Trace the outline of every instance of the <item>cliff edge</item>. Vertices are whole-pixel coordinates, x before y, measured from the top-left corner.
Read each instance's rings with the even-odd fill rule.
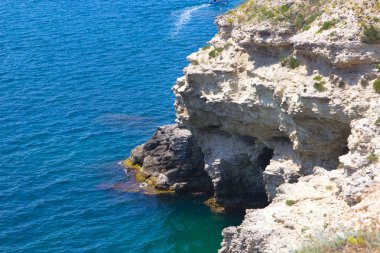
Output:
[[[308,243],[315,243],[315,238],[355,238],[355,247],[370,247],[365,243],[358,243],[357,231],[379,231],[380,217],[380,31],[380,2],[374,0],[352,1],[335,0],[325,1],[311,0],[307,1],[249,0],[239,7],[216,19],[219,33],[207,45],[188,57],[190,63],[173,88],[177,120],[175,125],[160,127],[149,141],[133,150],[125,165],[135,171],[136,175],[153,190],[182,193],[205,193],[213,195],[208,203],[219,211],[246,209],[246,217],[240,226],[227,228],[223,232],[224,239],[219,253],[236,252],[290,252],[301,248]]]

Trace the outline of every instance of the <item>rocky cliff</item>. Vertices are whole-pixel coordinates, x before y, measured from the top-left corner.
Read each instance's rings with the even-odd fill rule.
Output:
[[[350,1],[336,0],[325,1],[311,0],[307,1],[249,0],[237,8],[217,18],[218,34],[204,47],[188,57],[190,64],[184,71],[185,75],[178,79],[173,91],[176,97],[176,125],[161,127],[147,143],[136,148],[125,164],[136,171],[140,178],[156,190],[183,193],[209,193],[214,197],[208,203],[221,211],[247,208],[245,219],[241,226],[228,228],[223,231],[224,240],[220,252],[290,252],[311,241],[319,234],[332,238],[349,230],[378,229],[379,220],[380,170],[380,55],[380,3],[375,0]]]

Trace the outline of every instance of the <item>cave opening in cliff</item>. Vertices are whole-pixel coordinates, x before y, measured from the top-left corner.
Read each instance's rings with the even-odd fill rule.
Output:
[[[274,152],[274,150],[266,147],[263,150],[263,151],[259,156],[257,160],[257,163],[260,168],[261,168],[263,172],[265,169],[269,164],[271,159],[272,159]]]
[[[247,154],[242,154],[236,162],[232,161],[226,162],[223,165],[223,174],[220,181],[216,187],[215,192],[218,203],[225,207],[226,211],[242,211],[248,208],[263,208],[269,204],[263,176],[263,172],[267,166],[268,166],[273,155],[273,149],[265,147],[261,152],[254,160]]]

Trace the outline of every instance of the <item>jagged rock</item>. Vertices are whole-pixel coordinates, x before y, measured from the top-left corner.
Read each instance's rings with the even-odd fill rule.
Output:
[[[135,148],[131,153],[130,161],[141,166],[141,172],[144,173],[146,178],[154,177],[154,187],[159,190],[166,190],[170,189],[179,193],[192,192],[203,192],[207,193],[212,192],[212,188],[211,181],[204,169],[204,164],[203,155],[200,149],[197,145],[191,132],[187,129],[179,128],[176,125],[160,126],[148,142]]]
[[[378,212],[370,207],[370,201],[375,201],[380,188],[380,95],[373,87],[374,81],[380,77],[380,73],[374,66],[380,62],[380,43],[364,37],[363,28],[369,21],[379,29],[379,24],[372,23],[380,16],[377,0],[353,1],[334,0],[322,2],[290,0],[285,2],[268,0],[249,0],[235,10],[217,18],[218,34],[209,42],[210,48],[201,49],[188,57],[190,64],[172,89],[176,97],[175,105],[177,126],[160,128],[150,141],[132,152],[132,160],[143,164],[143,170],[152,174],[161,173],[168,177],[162,179],[171,189],[180,190],[200,179],[209,180],[209,187],[214,189],[214,199],[208,202],[218,208],[220,204],[228,209],[266,206],[261,209],[247,209],[245,218],[241,226],[226,228],[223,232],[224,239],[220,253],[289,252],[319,233],[332,237],[347,229],[357,229],[357,225],[348,221],[347,216],[376,225]],[[283,12],[298,10],[309,11],[317,14],[307,26],[296,28],[297,24],[288,23],[296,14],[273,18]],[[267,15],[272,8],[273,20]],[[179,177],[184,170],[187,179]]]
[[[257,207],[264,207],[268,202],[263,176],[263,172],[273,154],[273,150],[269,149],[262,143],[256,139],[248,136],[232,135],[216,129],[205,129],[197,132],[197,139],[204,155],[205,165],[205,169],[212,180],[215,192],[214,197],[218,205],[223,206],[226,211],[234,209],[241,209]]]
[[[319,171],[312,176],[308,176],[300,178],[298,183],[292,184],[286,183],[280,186],[278,194],[271,204],[264,209],[251,209],[247,211],[243,224],[237,227],[228,228],[223,231],[224,240],[219,253],[240,253],[263,252],[270,252],[287,253],[300,247],[308,241],[308,236],[320,233],[327,233],[328,230],[333,230],[332,226],[338,224],[346,210],[348,209],[348,205],[341,199],[336,199],[336,194],[339,193],[339,181],[343,176],[343,170],[329,172],[319,168]]]

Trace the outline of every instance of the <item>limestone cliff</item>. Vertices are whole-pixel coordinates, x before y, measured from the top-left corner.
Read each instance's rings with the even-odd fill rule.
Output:
[[[188,57],[190,65],[184,69],[185,76],[178,79],[173,91],[176,97],[175,107],[178,125],[160,128],[152,139],[132,152],[130,163],[139,165],[146,178],[154,178],[154,188],[180,192],[213,192],[214,204],[226,209],[249,208],[242,226],[225,229],[221,252],[289,252],[301,246],[318,233],[333,236],[347,228],[380,225],[378,208],[368,209],[368,199],[375,199],[380,193],[380,93],[380,3],[375,0],[351,1],[336,0],[324,1],[313,0],[307,1],[249,0],[234,10],[217,18],[218,33],[208,45]]]

